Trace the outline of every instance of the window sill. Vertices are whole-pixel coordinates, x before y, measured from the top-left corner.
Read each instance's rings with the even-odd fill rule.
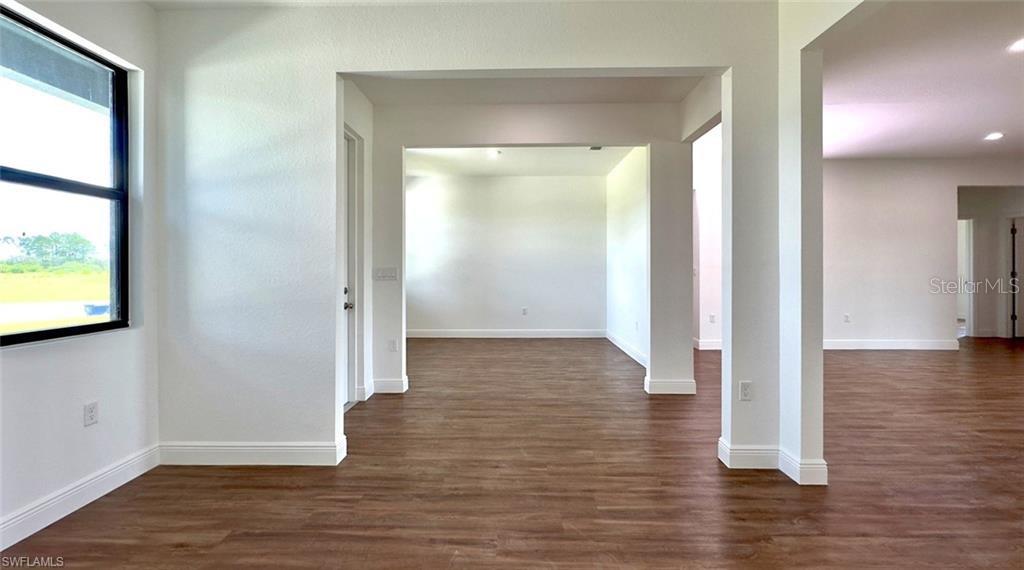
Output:
[[[127,320],[122,319],[113,321],[69,327],[58,329],[35,331],[0,336],[0,347],[4,348],[42,343],[47,341],[67,339],[85,335],[129,328],[130,324]]]

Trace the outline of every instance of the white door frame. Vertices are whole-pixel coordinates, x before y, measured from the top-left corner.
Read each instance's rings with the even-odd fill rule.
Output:
[[[1004,218],[999,230],[1003,240],[1009,237],[1011,229],[1015,220],[1024,220],[1024,210],[1019,210]],[[1005,308],[1002,312],[1001,320],[1005,321],[1006,331],[1006,337],[1013,339],[1013,329],[1010,317],[1013,311],[1012,296],[1006,295],[1006,299],[1003,304]],[[1024,303],[1024,290],[1017,295],[1017,309],[1018,315],[1017,330],[1018,338],[1024,337],[1024,323],[1020,317]],[[1013,266],[1013,261],[1009,256],[1013,255],[1012,251],[1007,244],[1006,250],[1008,255],[1003,261],[1004,265],[1000,268],[1001,273],[1000,277],[1010,278],[1010,272]],[[1024,226],[1018,225],[1017,248],[1024,247]],[[1022,274],[1022,268],[1018,267],[1018,274]],[[1024,280],[1018,282],[1024,284]]]
[[[965,269],[964,281],[969,282],[974,282],[974,234],[975,230],[974,223],[974,219],[970,218],[958,219],[958,222],[967,222],[965,225],[967,229],[967,266]],[[967,310],[966,319],[967,337],[971,337],[975,336],[975,303],[976,295],[972,294],[967,294]]]
[[[347,385],[347,408],[352,404],[368,399],[372,394],[372,390],[366,390],[366,340],[369,336],[366,317],[368,313],[366,289],[366,263],[364,231],[365,225],[365,141],[350,125],[344,124],[345,193],[340,197],[345,200],[345,238],[346,274],[342,280],[351,288],[346,300],[354,304],[349,321],[353,326],[348,327],[349,342],[347,355],[355,362],[349,362],[346,367]]]

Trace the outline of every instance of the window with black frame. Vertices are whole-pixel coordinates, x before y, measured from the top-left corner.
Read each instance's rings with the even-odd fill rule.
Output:
[[[128,326],[128,194],[127,71],[4,8],[0,12],[0,344],[7,345],[95,332]]]

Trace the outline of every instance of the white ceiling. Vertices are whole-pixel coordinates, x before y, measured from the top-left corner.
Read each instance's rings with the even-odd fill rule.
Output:
[[[519,146],[513,147],[407,149],[405,155],[405,170],[407,175],[418,176],[601,176],[608,174],[633,147],[603,147],[599,150],[592,150],[588,147],[568,147]]]
[[[347,74],[375,105],[432,104],[523,104],[550,103],[554,104],[680,102],[700,81],[700,76],[616,77],[524,77],[458,78],[398,78],[365,74]]]
[[[1024,36],[1024,2],[891,2],[848,32],[823,37],[825,60],[824,93],[825,157],[949,157],[1024,156],[1024,53],[1008,53],[1007,46]],[[993,130],[1006,133],[1002,141],[986,142],[982,138]]]
[[[1024,1],[994,2],[891,2],[879,7],[859,25],[827,34],[820,42],[826,53],[824,85],[824,156],[831,158],[876,157],[953,157],[1024,156],[1024,53],[1009,54],[1006,47],[1024,36]],[[695,86],[701,77],[680,75],[701,71],[666,68],[605,70],[594,77],[594,71],[580,70],[550,78],[551,70],[482,73],[440,72],[387,75],[367,73],[348,75],[376,105],[425,104],[486,104],[680,102]],[[1004,132],[1004,139],[993,142],[982,140],[992,131]],[[192,4],[193,0],[165,0],[164,5]],[[328,2],[333,0],[294,0],[298,4]]]

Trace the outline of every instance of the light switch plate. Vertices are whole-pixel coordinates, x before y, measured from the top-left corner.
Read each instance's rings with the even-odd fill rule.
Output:
[[[373,277],[375,281],[397,281],[398,277],[398,267],[378,267],[374,269]]]

